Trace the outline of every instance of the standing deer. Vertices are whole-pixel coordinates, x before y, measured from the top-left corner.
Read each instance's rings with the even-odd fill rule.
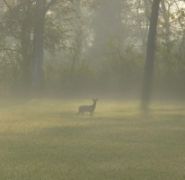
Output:
[[[93,100],[93,104],[91,105],[85,105],[79,106],[78,113],[79,114],[83,114],[87,112],[88,113],[91,115],[93,115],[94,112],[96,108],[96,104],[98,100],[99,99],[91,99]]]

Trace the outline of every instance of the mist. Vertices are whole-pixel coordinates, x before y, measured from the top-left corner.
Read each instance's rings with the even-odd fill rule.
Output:
[[[0,0],[0,121],[2,125],[0,141],[3,145],[0,159],[5,165],[0,171],[4,179],[61,179],[101,179],[153,179],[158,180],[183,179],[182,159],[178,158],[181,154],[183,158],[185,154],[179,150],[185,147],[183,140],[185,111],[184,107],[185,93],[185,2],[180,0],[114,0]],[[179,167],[174,167],[175,163]],[[16,170],[14,165],[18,165]],[[140,161],[142,165],[138,165]]]
[[[148,35],[150,23],[150,15],[152,4],[144,1],[137,1],[129,2],[120,0],[115,2],[107,0],[99,2],[97,1],[78,1],[74,3],[67,1],[55,2],[43,2],[37,6],[35,4],[10,1],[6,1],[1,3],[1,59],[1,96],[31,96],[40,91],[39,94],[64,96],[95,97],[107,96],[123,98],[132,97],[137,99],[141,98],[143,82]],[[177,98],[178,99],[184,98],[184,85],[183,81],[184,73],[184,39],[183,18],[184,3],[172,3],[168,8],[166,4],[161,3],[157,31],[155,55],[154,75],[152,85],[152,93],[155,98],[159,98],[163,97],[171,99]],[[42,11],[44,15],[38,15],[39,19],[34,16]],[[44,12],[44,5],[48,8]]]

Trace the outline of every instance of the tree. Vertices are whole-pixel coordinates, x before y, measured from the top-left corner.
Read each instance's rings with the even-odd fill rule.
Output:
[[[44,35],[45,21],[45,17],[47,12],[52,4],[56,3],[56,0],[50,0],[47,4],[46,0],[37,0],[35,3],[35,15],[34,20],[35,18],[33,29],[33,43],[32,68],[32,84],[33,88],[39,89],[43,80],[43,72],[42,68],[43,64],[44,48]]]
[[[7,18],[6,29],[10,29],[10,34],[14,36],[20,43],[20,52],[22,56],[22,60],[20,62],[20,67],[23,86],[27,87],[27,91],[32,85],[32,88],[36,89],[40,88],[41,84],[43,80],[43,72],[42,68],[43,64],[44,48],[44,37],[45,21],[46,15],[50,7],[58,1],[56,0],[33,0],[35,1],[29,0],[19,0],[12,3],[12,1],[3,0],[7,8]]]
[[[100,2],[99,1],[99,6],[96,10],[95,14],[96,14],[93,25],[94,33],[94,40],[93,45],[91,49],[91,53],[93,54],[93,59],[101,59],[106,56],[107,52],[107,45],[112,42],[119,42],[122,38],[122,28],[121,17],[122,5],[122,1],[120,0],[115,1],[109,0],[104,0]]]
[[[40,0],[36,1],[35,13],[35,17],[33,33],[33,42],[32,67],[32,87],[37,89],[40,88],[41,84],[43,80],[43,72],[42,68],[44,52],[44,47],[43,45],[44,41],[43,36],[44,38],[44,33],[45,17],[46,9],[45,11],[46,1],[44,0]]]
[[[31,85],[31,68],[30,70],[32,59],[32,47],[33,49],[32,41],[31,37],[33,29],[33,22],[32,13],[33,15],[32,9],[32,5],[30,1],[26,2],[28,3],[23,4],[23,11],[24,13],[21,19],[20,24],[20,38],[21,50],[22,60],[20,64],[21,73],[21,77],[22,85],[23,86],[25,91],[27,92]]]
[[[151,97],[152,85],[154,70],[155,51],[156,42],[157,26],[159,11],[160,0],[153,0],[152,6],[152,10],[151,14],[149,30],[148,37],[147,47],[146,54],[146,58],[144,72],[143,88],[142,95],[142,108],[143,110],[147,110],[150,102]]]

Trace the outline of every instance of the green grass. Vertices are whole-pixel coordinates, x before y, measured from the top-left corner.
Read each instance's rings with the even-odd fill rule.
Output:
[[[28,102],[16,103],[1,103],[0,110],[0,179],[3,180],[185,180],[185,109],[180,105],[154,105],[150,114],[144,115],[138,111],[136,103],[106,101],[102,100],[98,102],[97,111],[94,117],[76,115],[76,110],[79,104],[87,102],[77,101],[55,100],[46,100],[33,100]]]

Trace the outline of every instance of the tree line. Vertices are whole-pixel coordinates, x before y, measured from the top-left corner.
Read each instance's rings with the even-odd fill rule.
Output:
[[[185,88],[183,81],[185,74],[185,56],[184,52],[185,42],[185,2],[182,0],[137,0],[131,1],[119,0],[115,1],[109,0],[104,0],[100,1],[96,0],[3,0],[0,5],[1,10],[0,17],[0,72],[1,76],[0,81],[1,93],[14,91],[16,90],[26,92],[52,89],[59,90],[63,92],[79,93],[96,92],[126,92],[136,94],[142,89],[142,104],[143,108],[147,107],[150,100],[152,89],[159,90],[160,92],[169,90],[172,94],[183,92]]]

